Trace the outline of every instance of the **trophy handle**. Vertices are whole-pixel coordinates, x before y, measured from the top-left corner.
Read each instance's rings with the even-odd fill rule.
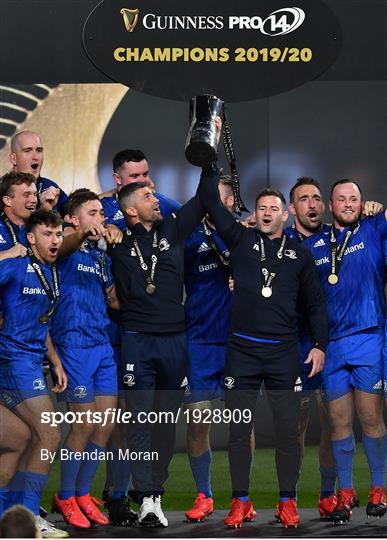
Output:
[[[191,125],[193,117],[196,116],[196,113],[194,114],[196,107],[196,102],[195,98],[191,98],[190,100],[189,115],[189,122]]]

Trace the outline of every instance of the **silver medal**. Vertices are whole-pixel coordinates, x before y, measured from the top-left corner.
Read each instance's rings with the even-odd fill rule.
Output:
[[[149,283],[146,287],[146,293],[149,295],[153,295],[156,289],[156,287],[153,283]]]
[[[272,291],[271,287],[264,286],[262,289],[261,293],[263,297],[268,298],[272,296]]]

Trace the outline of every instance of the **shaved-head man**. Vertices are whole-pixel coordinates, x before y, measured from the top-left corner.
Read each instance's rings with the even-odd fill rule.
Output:
[[[22,131],[14,135],[11,140],[11,152],[9,158],[14,171],[32,174],[35,178],[39,199],[40,205],[47,210],[54,210],[62,212],[64,203],[66,202],[68,197],[65,193],[55,182],[40,175],[44,159],[44,149],[43,144],[39,135],[31,131]]]

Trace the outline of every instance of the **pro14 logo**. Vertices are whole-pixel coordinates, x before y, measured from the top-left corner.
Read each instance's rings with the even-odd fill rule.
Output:
[[[146,13],[142,18],[142,26],[147,30],[191,30],[209,30],[218,31],[227,28],[231,30],[258,30],[263,34],[269,36],[276,36],[289,34],[294,31],[302,25],[305,19],[305,13],[301,8],[295,7],[285,7],[277,10],[273,12],[264,19],[257,15],[231,15],[227,18],[222,15],[212,15],[208,16],[202,15],[160,15],[153,13]],[[136,26],[139,19],[139,9],[131,10],[124,8],[119,12],[123,15],[125,27],[128,32],[132,32]]]
[[[247,16],[229,16],[229,28],[248,29],[254,29],[258,30],[263,34],[270,36],[286,35],[294,31],[302,25],[305,19],[305,13],[302,9],[296,7],[284,8],[277,10],[264,19],[258,16],[249,17]]]

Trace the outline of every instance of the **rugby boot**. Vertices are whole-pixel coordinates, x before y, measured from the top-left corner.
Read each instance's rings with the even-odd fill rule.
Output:
[[[382,486],[373,486],[370,490],[366,511],[367,517],[375,517],[380,518],[386,513],[387,509],[387,500],[385,492],[385,488]]]
[[[227,527],[231,528],[235,528],[242,527],[243,522],[251,522],[256,517],[256,513],[253,508],[252,504],[250,500],[246,501],[242,501],[237,498],[233,498],[231,502],[231,509],[229,513],[224,520]]]
[[[337,497],[335,493],[333,493],[327,497],[323,498],[319,497],[318,504],[318,509],[320,516],[321,519],[330,519],[331,515],[337,504]]]
[[[137,522],[138,518],[137,513],[132,510],[126,497],[122,497],[113,500],[111,499],[104,504],[108,511],[110,523],[115,525],[122,526],[128,526],[132,525]]]
[[[352,509],[355,507],[359,507],[359,499],[354,489],[340,489],[338,492],[338,497],[337,504],[331,515],[331,518],[334,524],[342,524],[349,521],[352,514]]]
[[[80,528],[90,528],[91,526],[90,522],[82,512],[77,503],[74,496],[66,499],[60,499],[57,494],[55,494],[52,503],[52,511],[60,513],[68,524]]]
[[[102,507],[104,506],[104,502],[98,498],[92,497],[89,493],[83,496],[76,496],[75,499],[79,506],[82,511],[91,522],[96,523],[100,525],[109,525],[109,519],[98,509],[97,505]]]
[[[35,516],[35,521],[36,525],[40,532],[42,538],[67,538],[70,536],[68,532],[61,529],[57,528],[51,523],[47,521],[39,515]]]
[[[151,495],[150,497],[144,497],[141,504],[139,513],[139,517],[138,521],[140,526],[147,527],[155,527],[160,525],[160,520],[157,514],[157,508],[156,508],[154,499]]]
[[[168,527],[168,521],[162,509],[161,504],[161,496],[159,495],[160,496],[155,496],[154,499],[156,514],[159,520],[159,524],[155,526],[158,527],[163,528]]]
[[[185,513],[187,520],[191,522],[199,522],[204,521],[206,517],[210,516],[213,512],[214,506],[212,497],[206,497],[204,493],[199,492],[195,500],[192,508]]]
[[[280,501],[277,507],[277,511],[275,515],[278,516],[279,520],[285,528],[292,527],[297,528],[300,522],[300,519],[297,508],[297,501],[294,499],[289,499],[285,501]]]

